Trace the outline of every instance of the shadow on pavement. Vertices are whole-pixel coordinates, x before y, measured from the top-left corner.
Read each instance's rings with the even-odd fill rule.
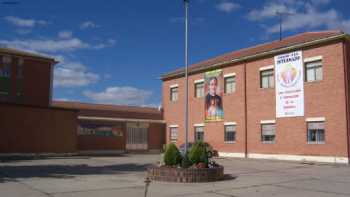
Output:
[[[10,181],[11,179],[22,178],[32,178],[36,177],[45,178],[72,178],[78,175],[105,175],[122,174],[130,172],[140,172],[145,171],[149,164],[124,163],[124,164],[107,165],[101,166],[78,165],[38,165],[14,166],[0,166],[0,183]]]

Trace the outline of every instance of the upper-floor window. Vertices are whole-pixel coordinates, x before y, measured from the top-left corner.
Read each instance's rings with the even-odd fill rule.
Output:
[[[236,140],[236,125],[225,125],[224,128],[225,129],[224,133],[225,131],[224,136],[224,141],[227,142],[235,142]]]
[[[173,101],[177,101],[178,99],[178,87],[171,87],[170,90],[170,100]]]
[[[195,139],[196,143],[198,141],[204,141],[204,127],[202,126],[195,126]]]
[[[0,58],[0,95],[7,95],[10,93],[11,85],[11,70],[12,58],[9,56],[2,56],[4,57]]]
[[[306,82],[319,81],[323,79],[322,62],[321,60],[317,60],[319,61],[307,62],[305,64],[305,80]]]
[[[307,142],[313,144],[323,144],[325,141],[325,123],[322,121],[318,122],[308,122],[307,125]]]
[[[269,69],[267,70],[261,70],[260,73],[260,87],[263,88],[273,88],[274,86],[274,71],[273,69]]]
[[[176,142],[178,138],[178,127],[170,127],[169,129],[170,133],[169,134],[171,143],[172,142]]]
[[[196,98],[200,98],[204,96],[204,82],[198,82],[196,83],[195,84],[195,96]]]
[[[261,124],[261,135],[262,139],[261,139],[263,143],[274,143],[275,141],[275,124],[273,123],[268,123],[264,124]]]
[[[236,88],[236,80],[235,76],[228,76],[230,77],[225,77],[224,80],[224,92],[225,94],[229,94],[235,92]]]

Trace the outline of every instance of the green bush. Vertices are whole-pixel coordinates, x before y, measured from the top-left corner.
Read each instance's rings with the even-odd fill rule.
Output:
[[[202,162],[206,164],[207,166],[208,162],[208,155],[205,144],[202,142],[196,142],[192,147],[188,155],[189,160],[194,164],[197,164]]]
[[[171,143],[167,145],[166,148],[164,155],[164,161],[165,165],[172,166],[177,165],[181,163],[181,159],[182,159],[181,155],[178,149],[174,143]]]
[[[192,162],[189,160],[188,155],[189,154],[185,154],[182,159],[181,163],[181,167],[184,168],[188,168],[192,166]]]

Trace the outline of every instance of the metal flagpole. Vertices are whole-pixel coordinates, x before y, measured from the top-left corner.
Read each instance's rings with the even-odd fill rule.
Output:
[[[185,12],[185,81],[186,79],[185,86],[185,154],[187,153],[188,149],[188,16],[189,0],[184,0]]]

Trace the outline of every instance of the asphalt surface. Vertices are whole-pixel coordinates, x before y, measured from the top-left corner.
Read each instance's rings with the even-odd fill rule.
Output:
[[[117,197],[121,196],[134,197],[144,196],[145,188],[145,170],[148,165],[155,163],[159,160],[160,155],[129,155],[102,157],[92,157],[86,156],[46,158],[11,158],[0,159],[0,197],[84,197]],[[350,167],[346,165],[298,163],[277,161],[224,158],[215,159],[225,167],[225,173],[229,178],[223,181],[207,183],[173,183],[151,182],[148,191],[148,197],[179,196],[204,197],[209,196],[218,197],[269,196],[304,196],[309,197],[340,196],[350,196]]]

